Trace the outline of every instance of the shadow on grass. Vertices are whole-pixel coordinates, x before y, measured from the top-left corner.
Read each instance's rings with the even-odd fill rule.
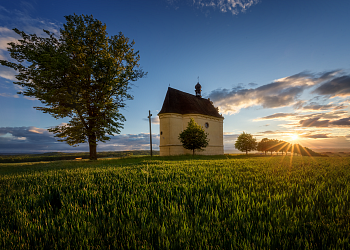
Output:
[[[123,167],[127,167],[158,163],[160,161],[176,161],[180,162],[182,161],[197,160],[201,161],[206,160],[214,160],[237,159],[246,159],[266,157],[271,157],[271,156],[248,154],[249,155],[241,154],[226,154],[224,155],[199,155],[161,156],[131,156],[116,158],[103,158],[96,161],[84,160],[72,160],[50,161],[41,162],[13,163],[0,163],[0,175],[7,175],[28,173],[44,171],[58,171],[67,169],[71,170],[78,169],[86,169],[115,167],[119,166]]]

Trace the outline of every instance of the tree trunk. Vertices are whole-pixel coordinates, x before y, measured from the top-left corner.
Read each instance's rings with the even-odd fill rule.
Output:
[[[248,150],[246,150],[246,156],[248,154]]]
[[[193,157],[194,155],[195,149],[193,149]]]
[[[95,135],[91,135],[90,137],[89,135],[89,144],[90,156],[90,160],[97,160],[97,151],[96,153],[97,146],[96,141],[96,137]]]

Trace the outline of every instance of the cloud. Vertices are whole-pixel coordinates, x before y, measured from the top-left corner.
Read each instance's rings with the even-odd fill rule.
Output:
[[[343,116],[348,114],[348,112],[346,111],[331,111],[333,112],[321,113],[315,113],[310,115],[300,116],[302,117],[306,117],[310,116],[317,117],[324,119],[339,119],[345,117]]]
[[[277,130],[273,131],[269,130],[270,131],[257,132],[260,134],[279,134],[284,133]]]
[[[350,117],[346,118],[344,118],[337,120],[331,122],[331,125],[336,126],[345,126],[350,127]]]
[[[159,119],[159,117],[157,116],[155,117],[151,117],[151,123],[154,124],[160,124]],[[143,118],[143,120],[149,122],[149,119],[147,118]]]
[[[81,144],[77,147],[72,147],[63,142],[58,142],[52,133],[48,132],[47,129],[34,127],[0,127],[0,152],[5,153],[25,153],[48,152],[59,151],[63,152],[82,151],[88,151],[88,144]],[[148,133],[142,133],[138,134],[125,134],[112,136],[110,141],[105,142],[107,143],[98,142],[98,151],[135,150],[147,150],[150,148],[149,143],[150,142]],[[159,134],[152,134],[152,148],[159,151]]]
[[[331,138],[327,135],[329,134],[309,134],[307,135],[299,135],[299,137],[305,138],[318,139],[323,138],[321,139],[327,138]]]
[[[217,89],[211,92],[208,97],[213,101],[215,105],[219,107],[220,111],[227,114],[239,113],[240,109],[256,106],[261,106],[264,108],[278,108],[292,105],[300,102],[299,97],[305,90],[310,88],[335,76],[340,71],[332,71],[319,74],[314,74],[306,72],[302,72],[294,75],[276,80],[273,82],[254,89],[235,88],[229,89]]]
[[[329,123],[329,120],[320,120],[320,118],[312,118],[308,119],[299,121],[299,123],[301,126],[302,127],[328,127]]]
[[[7,97],[19,98],[19,97],[16,93],[15,95],[6,93],[0,93],[0,96]]]
[[[296,113],[275,113],[275,114],[259,118],[253,120],[255,121],[270,120],[274,119],[281,120],[281,119],[284,120],[289,117],[294,117],[298,114]]]
[[[0,6],[0,11],[4,11],[8,13],[10,12],[5,8],[2,6]]]
[[[33,100],[31,101],[40,100],[38,98],[27,96],[22,97],[28,100]]]
[[[32,18],[29,14],[29,10],[35,9],[30,3],[22,1],[19,7],[22,7],[21,11],[17,9],[15,10],[9,11],[4,8],[0,6],[0,12],[6,12],[5,16],[0,14],[0,22],[3,24],[0,28],[0,59],[3,60],[11,60],[11,59],[7,51],[8,43],[11,42],[15,42],[21,37],[11,29],[16,28],[30,34],[36,34],[39,36],[47,37],[47,33],[43,32],[44,29],[57,34],[59,33],[59,28],[61,24],[57,24],[48,20],[36,18]],[[12,76],[0,74],[1,77],[12,80],[14,79],[14,72],[11,73]],[[0,66],[1,72],[5,71],[1,68]]]
[[[350,141],[344,136],[332,136],[334,137],[323,138],[319,138],[316,140],[307,140],[307,143],[303,141],[302,145],[310,148],[318,152],[332,151],[334,150],[339,151],[339,149],[342,151],[349,151],[350,145]],[[323,143],[319,143],[322,142],[323,140]]]
[[[12,30],[5,27],[0,27],[0,33],[12,33],[13,31]]]
[[[191,5],[197,8],[202,10],[210,8],[217,10],[224,13],[228,12],[233,14],[231,15],[237,15],[242,12],[244,12],[251,7],[256,4],[259,3],[259,0],[187,0],[185,4]],[[178,10],[180,2],[182,5],[183,1],[177,0],[166,0],[170,5],[175,6],[173,7]]]
[[[251,87],[257,87],[259,85],[255,83],[249,83],[248,86]]]
[[[350,117],[344,118],[339,119],[331,121],[329,120],[322,120],[318,117],[314,118],[312,118],[299,121],[300,126],[303,127],[350,127]]]
[[[0,148],[6,149],[6,145],[10,147],[12,146],[10,145],[18,146],[18,138],[21,138],[20,141],[26,141],[23,143],[38,144],[35,146],[40,146],[40,144],[51,143],[56,142],[56,140],[53,136],[52,133],[48,132],[45,128],[44,130],[34,127],[0,127],[0,143],[2,147]],[[35,131],[42,131],[39,133],[33,131]],[[6,143],[5,145],[4,143],[5,141]]]
[[[106,151],[111,150],[146,150],[150,148],[150,138],[149,133],[141,133],[139,134],[128,134],[116,135],[112,137],[110,141],[106,142],[105,144],[99,143],[100,150]],[[159,150],[159,142],[160,138],[159,134],[152,134],[152,148],[156,150]]]
[[[344,105],[340,105],[326,104],[327,105],[318,104],[314,102],[311,103],[302,107],[302,110],[305,111],[320,111],[334,109],[342,109],[346,107]]]
[[[323,84],[316,89],[315,88],[314,93],[321,95],[327,95],[332,97],[339,96],[350,96],[350,75],[346,75],[338,77],[337,77]]]
[[[223,138],[225,142],[234,141],[236,141],[237,137],[238,139],[239,134],[230,133],[228,132],[224,132],[224,134]]]
[[[16,71],[11,68],[8,68],[4,66],[0,65],[0,77],[13,81],[16,81],[15,75],[16,73]],[[3,59],[1,55],[1,50],[0,53],[0,60]]]
[[[58,35],[60,25],[50,21],[42,19],[36,18],[32,18],[28,13],[28,11],[34,9],[30,3],[23,1],[17,6],[23,9],[19,10],[17,9],[10,11],[0,6],[0,22],[3,26],[0,26],[0,60],[5,60],[15,62],[10,56],[7,50],[8,44],[10,42],[15,42],[21,37],[11,29],[16,28],[30,34],[36,33],[38,36],[47,37],[47,34],[43,32],[43,29],[48,30]],[[16,76],[16,71],[10,68],[0,65],[0,77],[13,81],[16,81],[15,74]],[[1,13],[5,13],[2,16]]]
[[[195,6],[202,7],[200,8],[208,7],[212,8],[219,9],[219,11],[226,13],[226,12],[230,12],[234,15],[236,15],[240,13],[240,12],[244,12],[249,8],[259,2],[259,0],[193,0],[193,5]]]
[[[224,144],[224,152],[227,153],[235,153],[239,152],[235,147],[234,145],[239,135],[231,132],[224,132],[223,138]]]
[[[0,27],[0,60],[8,60],[11,58],[8,56],[7,47],[9,46],[8,43],[12,42],[16,42],[18,38],[20,38],[15,32],[5,27]],[[2,75],[0,75],[0,76],[11,80],[15,79],[12,75],[12,78],[5,77]],[[12,70],[11,73],[13,75],[15,71]],[[0,70],[2,68],[5,68],[2,66],[0,66]],[[3,69],[1,71],[1,74],[3,70],[4,71]]]
[[[326,113],[320,113],[322,112],[308,114],[292,113],[276,113],[268,116],[256,118],[252,121],[258,122],[256,121],[272,120],[293,121],[297,121],[297,124],[286,124],[281,126],[293,126],[314,127],[327,127],[330,125],[334,126],[338,124],[335,122],[344,118],[348,115],[348,112],[344,110],[337,110],[340,109],[344,109],[343,105],[333,105],[333,110]],[[324,121],[327,120],[328,122]],[[345,120],[344,119],[343,124]]]

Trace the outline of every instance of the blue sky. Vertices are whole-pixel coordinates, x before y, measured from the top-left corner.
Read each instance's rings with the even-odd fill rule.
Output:
[[[322,0],[296,1],[240,0],[158,0],[143,1],[137,0],[97,1],[20,1],[14,0],[0,3],[0,59],[11,60],[6,50],[7,43],[18,38],[11,29],[17,28],[26,32],[43,35],[42,28],[58,33],[65,20],[64,16],[76,13],[90,15],[106,24],[109,35],[115,35],[120,31],[135,42],[135,48],[140,51],[140,63],[144,71],[148,72],[148,76],[136,82],[131,91],[134,97],[122,112],[127,120],[121,134],[114,137],[108,143],[99,143],[98,150],[115,150],[148,149],[148,109],[156,117],[161,108],[168,86],[193,94],[197,76],[202,87],[202,96],[211,99],[224,116],[224,135],[225,152],[234,151],[233,144],[238,135],[244,131],[252,134],[259,140],[265,137],[291,141],[292,135],[298,135],[296,142],[314,149],[322,150],[337,148],[342,151],[350,149],[350,31],[350,1],[340,0],[328,1]],[[0,65],[0,153],[87,150],[87,144],[74,148],[57,141],[46,129],[68,121],[55,119],[34,109],[40,102],[34,99],[17,95],[18,87],[13,84],[14,72]],[[151,128],[154,135],[154,149],[158,147],[159,126],[156,118]]]

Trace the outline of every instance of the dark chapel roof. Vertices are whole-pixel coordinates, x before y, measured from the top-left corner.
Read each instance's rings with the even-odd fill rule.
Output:
[[[158,114],[167,113],[190,114],[199,114],[211,116],[221,118],[223,118],[219,113],[217,109],[215,108],[210,100],[206,99],[187,93],[169,87],[161,110]]]

